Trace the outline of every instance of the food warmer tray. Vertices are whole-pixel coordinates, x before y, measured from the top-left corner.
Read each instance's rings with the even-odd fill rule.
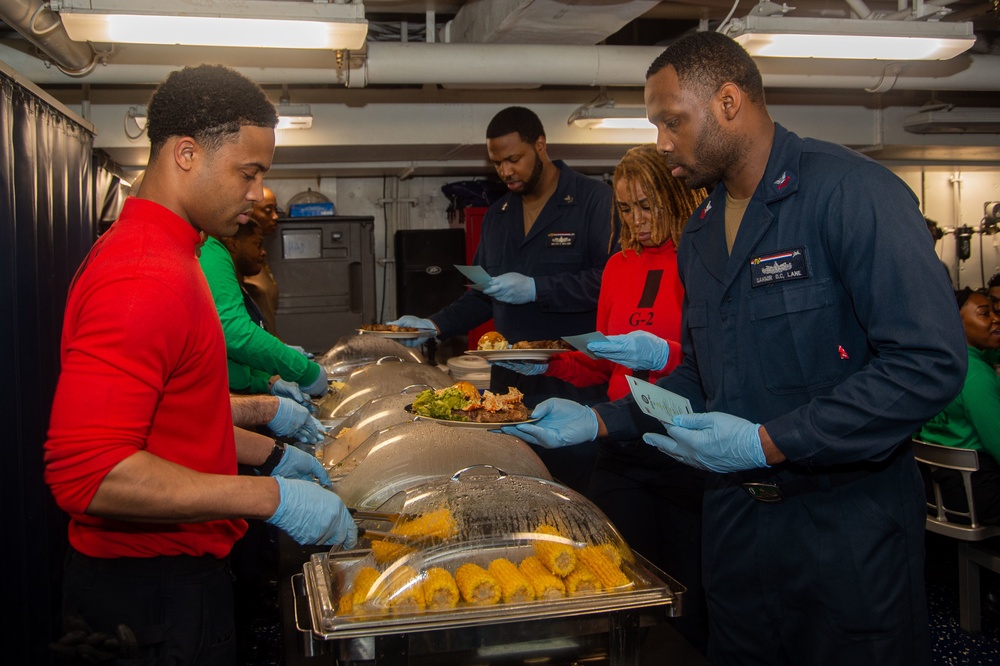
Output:
[[[544,479],[514,475],[484,465],[458,471],[451,479],[433,480],[410,489],[384,509],[393,513],[380,519],[394,523],[389,535],[406,535],[406,549],[371,548],[313,554],[291,585],[297,591],[296,626],[308,640],[338,647],[342,662],[382,652],[388,643],[416,657],[412,663],[421,663],[422,653],[433,665],[485,663],[484,645],[500,651],[521,651],[534,644],[541,656],[553,650],[605,650],[622,665],[637,655],[640,626],[657,624],[679,614],[685,588],[628,547],[606,517],[588,499],[561,485]],[[620,567],[630,583],[578,595],[478,605],[467,603],[434,607],[396,605],[393,601],[407,595],[392,580],[396,573],[413,583],[434,566],[456,571],[458,563],[486,564],[500,558],[519,563],[533,553],[540,555],[540,543],[613,545],[622,556]],[[362,606],[344,610],[342,603],[363,569],[383,568]],[[543,526],[559,525],[557,537]]]

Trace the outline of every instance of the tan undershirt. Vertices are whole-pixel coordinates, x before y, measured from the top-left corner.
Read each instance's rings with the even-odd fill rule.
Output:
[[[727,192],[726,198],[725,217],[725,233],[728,252],[731,254],[733,246],[745,212],[751,197],[744,199],[736,199],[731,197]]]

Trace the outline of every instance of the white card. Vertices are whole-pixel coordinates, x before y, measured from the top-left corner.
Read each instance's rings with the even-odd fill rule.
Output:
[[[671,423],[674,416],[678,414],[688,414],[693,413],[690,401],[684,397],[645,381],[631,376],[627,376],[632,395],[637,404],[644,413],[666,423]]]

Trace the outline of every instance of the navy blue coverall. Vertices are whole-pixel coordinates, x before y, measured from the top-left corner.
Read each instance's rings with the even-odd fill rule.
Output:
[[[559,170],[558,184],[525,237],[522,197],[510,192],[490,206],[483,220],[480,242],[472,263],[481,266],[493,277],[514,271],[535,279],[536,301],[518,305],[496,301],[471,288],[451,305],[430,316],[441,332],[441,339],[463,334],[493,317],[496,330],[510,342],[548,340],[595,331],[601,277],[609,255],[618,250],[617,237],[609,251],[613,228],[613,193],[609,185],[578,173],[558,160],[552,162]],[[606,398],[606,385],[579,388],[553,377],[523,375],[494,365],[491,371],[491,391],[505,393],[513,385],[525,395],[525,405],[532,408],[547,397],[562,397],[589,405]],[[548,450],[534,447],[555,477],[577,491],[586,492],[597,444],[582,445],[576,450]]]
[[[711,626],[709,657],[714,665],[928,664],[930,657],[923,565],[925,504],[921,479],[909,448],[910,436],[958,393],[966,372],[965,342],[952,291],[929,244],[925,224],[913,193],[891,172],[867,158],[834,144],[800,138],[778,125],[765,173],[745,212],[731,255],[727,251],[724,226],[726,190],[721,182],[688,222],[679,246],[679,271],[685,287],[683,363],[657,384],[689,398],[695,411],[723,411],[763,425],[787,462],[736,474],[710,474],[704,503],[703,572]],[[663,429],[628,399],[595,407],[614,438]],[[771,504],[752,498],[742,483],[775,483],[785,499]]]

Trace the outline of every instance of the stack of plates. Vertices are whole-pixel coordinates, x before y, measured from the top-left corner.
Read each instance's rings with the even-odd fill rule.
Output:
[[[456,381],[467,381],[473,384],[477,389],[488,389],[490,384],[490,365],[485,359],[466,355],[460,355],[448,359],[446,364],[450,375]]]

